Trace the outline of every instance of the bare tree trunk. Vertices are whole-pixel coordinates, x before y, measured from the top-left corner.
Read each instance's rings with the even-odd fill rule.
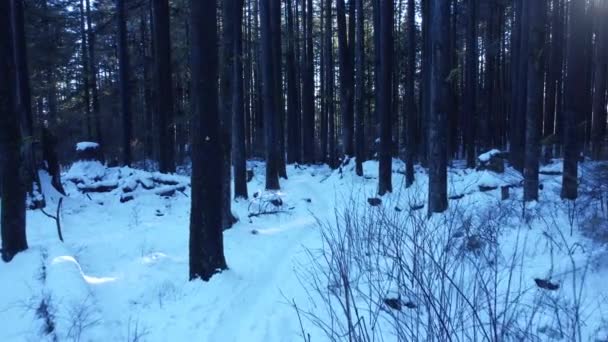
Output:
[[[21,146],[20,114],[16,109],[15,94],[12,90],[11,84],[16,84],[16,64],[14,58],[10,24],[11,20],[10,9],[8,1],[1,1],[0,6],[0,183],[1,210],[0,223],[0,235],[2,242],[1,257],[6,262],[11,261],[16,254],[28,248],[26,237],[26,220],[25,213],[26,189],[22,171]]]
[[[227,268],[223,247],[222,218],[222,178],[224,174],[221,168],[208,166],[220,165],[222,158],[220,130],[220,112],[218,106],[218,66],[216,1],[207,1],[191,0],[190,24],[191,28],[190,62],[192,77],[191,99],[192,113],[192,143],[193,147],[192,160],[192,183],[189,254],[189,280],[200,278],[206,282],[215,274]]]
[[[429,179],[428,202],[428,214],[444,212],[448,207],[447,196],[447,121],[449,85],[448,76],[450,72],[448,68],[450,58],[448,49],[449,7],[449,0],[432,0],[430,4],[430,19],[431,27],[430,31],[431,53],[431,77],[430,112],[428,137],[429,155]]]
[[[538,200],[539,180],[540,133],[539,123],[542,116],[543,100],[543,84],[545,65],[545,28],[546,6],[544,1],[532,1],[529,5],[529,17],[535,19],[530,22],[530,27],[528,43],[530,52],[527,57],[528,68],[527,85],[526,134],[525,162],[524,175],[524,201],[531,201]]]

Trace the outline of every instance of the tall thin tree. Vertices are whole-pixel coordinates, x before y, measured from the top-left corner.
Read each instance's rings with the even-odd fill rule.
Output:
[[[206,282],[215,274],[227,268],[223,250],[222,215],[222,181],[223,173],[220,167],[208,167],[221,164],[221,147],[218,99],[218,78],[217,17],[215,0],[190,0],[190,64],[192,76],[191,93],[192,119],[192,144],[193,148],[192,159],[192,186],[190,220],[189,263],[189,280],[200,278]]]
[[[530,52],[527,57],[528,68],[527,85],[526,131],[525,165],[524,170],[524,201],[538,200],[539,180],[540,135],[541,131],[539,125],[542,117],[543,101],[543,83],[545,67],[545,31],[546,5],[544,1],[532,1],[529,5],[529,14],[531,18],[528,42]]]
[[[169,4],[168,0],[152,0],[152,10],[154,50],[154,85],[157,96],[156,102],[156,111],[158,135],[159,157],[159,171],[165,173],[170,173],[175,172],[175,159],[174,155],[175,145],[173,125],[173,85],[171,61],[170,16],[169,11]]]
[[[234,185],[234,197],[247,199],[246,158],[244,109],[243,80],[243,50],[242,45],[243,31],[242,27],[243,11],[243,0],[235,0],[234,13],[234,41],[233,45],[234,53],[232,77],[233,75],[232,88],[232,107],[233,133],[232,137],[233,153]]]
[[[278,177],[278,151],[277,144],[276,115],[277,115],[275,107],[277,103],[274,97],[276,95],[274,82],[275,82],[272,51],[271,20],[271,2],[276,0],[260,0],[261,53],[262,75],[262,93],[264,109],[264,128],[266,147],[266,190],[278,190],[280,187]]]
[[[429,171],[428,214],[444,212],[448,208],[447,191],[447,122],[449,83],[448,78],[450,72],[448,68],[450,57],[448,49],[450,9],[449,0],[430,0],[430,22],[431,64],[430,68],[431,74],[430,112],[428,136],[429,156]]]
[[[0,6],[0,183],[1,210],[0,219],[0,235],[2,242],[1,257],[6,262],[11,261],[16,254],[28,248],[26,237],[26,219],[25,214],[26,190],[22,170],[21,147],[22,139],[20,127],[20,117],[16,107],[15,94],[11,85],[15,84],[16,72],[16,65],[14,58],[10,24],[11,20],[10,9],[8,1],[1,1]]]
[[[380,1],[380,11],[379,26],[380,34],[379,42],[380,60],[379,88],[377,92],[378,100],[377,100],[380,119],[380,130],[379,169],[379,181],[378,194],[383,195],[388,192],[392,192],[392,134],[391,129],[392,107],[392,70],[393,56],[393,1]]]
[[[580,147],[579,144],[579,137],[577,133],[577,122],[579,118],[585,115],[585,103],[580,100],[585,98],[585,65],[584,54],[580,53],[585,49],[585,0],[571,0],[569,6],[569,15],[566,74],[564,85],[564,158],[561,197],[567,199],[576,199],[578,195],[578,163]]]
[[[365,152],[364,119],[365,93],[365,52],[364,48],[365,32],[365,16],[363,4],[363,0],[355,0],[356,10],[355,46],[355,66],[356,70],[355,81],[355,143],[356,165],[356,174],[363,177],[363,164]]]
[[[125,0],[117,0],[116,4],[117,16],[118,38],[119,79],[120,105],[122,116],[122,156],[124,165],[130,166],[132,162],[131,144],[132,138],[132,119],[130,101],[130,86],[129,55],[127,43],[126,13]]]

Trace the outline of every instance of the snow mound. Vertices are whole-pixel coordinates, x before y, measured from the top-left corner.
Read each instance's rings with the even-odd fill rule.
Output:
[[[492,157],[496,155],[501,153],[500,151],[496,149],[492,149],[492,150],[486,152],[478,156],[479,161],[484,162],[484,163],[489,162]]]
[[[99,144],[95,142],[90,142],[84,141],[86,142],[78,142],[76,145],[76,150],[79,151],[84,151],[90,149],[95,149],[99,147]]]

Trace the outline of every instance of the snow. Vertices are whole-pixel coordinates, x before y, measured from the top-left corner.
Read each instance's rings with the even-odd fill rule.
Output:
[[[224,233],[225,253],[229,269],[213,277],[210,282],[188,281],[188,240],[190,201],[189,177],[180,175],[167,175],[128,168],[108,168],[97,162],[76,162],[63,177],[68,196],[64,198],[61,219],[65,244],[58,241],[54,222],[39,211],[27,211],[29,250],[17,255],[11,263],[0,265],[0,341],[58,340],[103,341],[125,340],[166,341],[300,341],[302,327],[314,342],[328,340],[320,329],[303,316],[301,325],[293,304],[327,318],[325,308],[318,305],[320,296],[309,288],[312,255],[325,247],[319,222],[333,222],[336,208],[342,208],[355,199],[373,197],[377,188],[378,164],[373,161],[364,163],[365,178],[355,177],[353,161],[340,172],[324,166],[288,166],[289,180],[281,180],[281,191],[264,191],[264,163],[249,161],[248,166],[254,170],[254,178],[248,185],[250,199],[233,201],[233,211],[240,221]],[[560,284],[560,290],[550,298],[567,301],[572,298],[573,261],[579,274],[587,269],[582,294],[585,340],[606,336],[607,329],[602,319],[608,314],[606,280],[608,276],[608,249],[579,230],[571,232],[567,217],[559,213],[570,204],[559,199],[560,176],[540,175],[544,186],[538,203],[526,206],[525,217],[541,217],[527,222],[522,216],[521,174],[507,166],[504,174],[458,168],[449,169],[448,194],[464,196],[450,201],[450,210],[470,212],[477,220],[486,214],[495,219],[500,205],[518,208],[497,238],[500,253],[506,260],[521,248],[526,267],[516,271],[527,290],[520,300],[527,303],[540,291],[534,287],[533,278],[548,278]],[[410,189],[404,189],[403,162],[393,160],[393,193],[382,198],[385,208],[425,205],[428,178],[423,168],[416,167],[416,182]],[[53,212],[61,195],[52,189],[48,175],[41,173],[42,189],[46,196],[48,212]],[[44,334],[45,320],[36,312],[42,302],[47,303],[55,326],[51,335]],[[509,201],[500,201],[500,191],[479,192],[479,185],[491,187],[511,186],[512,195]],[[100,185],[117,187],[109,192],[83,194],[81,188]],[[539,320],[549,331],[555,327],[550,315],[541,310]],[[135,199],[125,203],[119,202],[126,189]],[[173,196],[158,196],[162,191],[178,189]],[[398,288],[387,286],[387,294],[399,295]],[[386,334],[385,341],[395,341],[394,335]],[[590,222],[588,217],[581,216],[581,223]]]
[[[486,152],[478,156],[479,161],[486,163],[487,162],[495,155],[501,153],[500,151],[496,149],[492,149],[492,150]]]
[[[94,149],[99,147],[99,144],[95,142],[90,142],[84,141],[86,142],[78,142],[76,145],[76,150],[79,151],[83,151],[89,149]]]

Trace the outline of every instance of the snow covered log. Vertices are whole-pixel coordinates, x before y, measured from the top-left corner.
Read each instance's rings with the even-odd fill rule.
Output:
[[[496,149],[491,150],[486,152],[477,157],[478,163],[477,170],[487,170],[492,171],[498,173],[504,173],[505,169],[504,162],[505,157],[506,159],[506,153],[500,151]]]

